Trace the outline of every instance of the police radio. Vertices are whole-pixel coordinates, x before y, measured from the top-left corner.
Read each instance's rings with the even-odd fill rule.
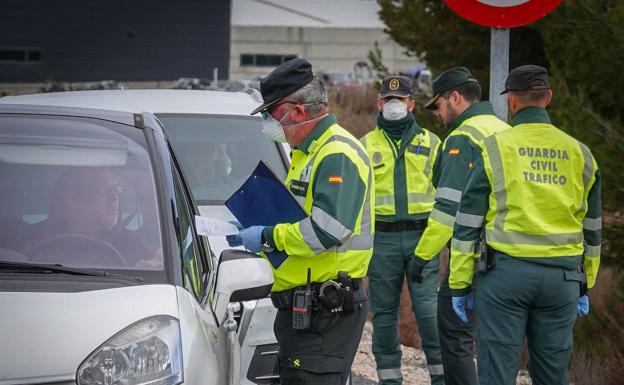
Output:
[[[293,329],[300,330],[305,330],[309,328],[311,319],[312,302],[311,273],[311,269],[308,267],[307,274],[307,283],[305,288],[299,288],[294,291],[293,298]]]
[[[479,258],[477,262],[477,273],[484,274],[489,271],[493,270],[495,266],[495,256],[493,251],[487,244],[484,231],[478,244]]]

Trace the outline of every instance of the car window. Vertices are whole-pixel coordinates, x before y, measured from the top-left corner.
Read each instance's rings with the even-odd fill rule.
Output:
[[[0,179],[4,181],[0,194],[0,260],[36,263],[57,264],[73,267],[133,270],[163,270],[162,252],[159,221],[152,170],[143,131],[132,127],[96,119],[44,116],[0,115]]]
[[[216,116],[169,114],[162,114],[157,116],[163,122],[165,131],[173,148],[186,179],[198,204],[222,204],[245,180],[249,176],[260,160],[264,160],[284,179],[286,175],[286,170],[276,143],[262,135],[260,120],[256,118],[240,116]]]
[[[205,259],[202,255],[193,224],[194,220],[194,215],[192,210],[185,197],[183,188],[178,178],[175,178],[175,187],[177,218],[178,222],[176,231],[182,267],[184,287],[195,296],[200,302],[206,292],[206,285],[209,272],[209,267]]]

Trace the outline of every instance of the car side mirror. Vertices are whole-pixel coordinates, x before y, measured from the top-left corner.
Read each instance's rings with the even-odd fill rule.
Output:
[[[273,274],[268,261],[256,254],[241,250],[229,249],[223,251],[220,257],[218,269],[215,296],[215,300],[213,303],[213,309],[220,324],[224,321],[227,315],[227,308],[229,303],[233,302],[255,300],[267,297],[271,290],[273,282]]]

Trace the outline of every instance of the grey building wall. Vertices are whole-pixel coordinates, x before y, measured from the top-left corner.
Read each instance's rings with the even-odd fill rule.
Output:
[[[3,0],[0,15],[0,82],[35,82],[50,79],[57,81],[77,81],[116,80],[127,81],[172,80],[181,77],[212,77],[213,68],[219,68],[219,78],[227,78],[229,67],[230,21],[231,3],[227,0]]]
[[[368,53],[374,49],[377,42],[381,51],[383,63],[393,72],[403,71],[420,63],[419,58],[406,56],[404,49],[395,42],[380,28],[344,28],[328,27],[324,28],[302,27],[256,26],[238,26],[234,25],[231,32],[230,75],[232,79],[244,79],[259,76],[264,76],[275,67],[244,65],[241,61],[241,54],[264,54],[295,55],[309,60],[313,65],[315,71],[350,73],[354,70],[354,65],[361,61],[368,61]]]

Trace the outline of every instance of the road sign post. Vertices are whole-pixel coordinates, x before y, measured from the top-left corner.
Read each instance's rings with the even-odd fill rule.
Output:
[[[507,120],[507,109],[506,98],[499,95],[503,89],[505,80],[509,69],[509,38],[510,28],[526,25],[540,19],[552,11],[560,4],[562,0],[444,0],[447,6],[462,17],[469,21],[479,25],[491,27],[490,76],[490,100],[494,106],[496,114],[503,120]]]
[[[491,28],[491,34],[490,57],[490,85],[489,89],[490,101],[493,105],[496,115],[502,120],[507,121],[508,114],[506,96],[499,93],[504,89],[504,85],[509,69],[509,36],[510,32],[509,28]]]

